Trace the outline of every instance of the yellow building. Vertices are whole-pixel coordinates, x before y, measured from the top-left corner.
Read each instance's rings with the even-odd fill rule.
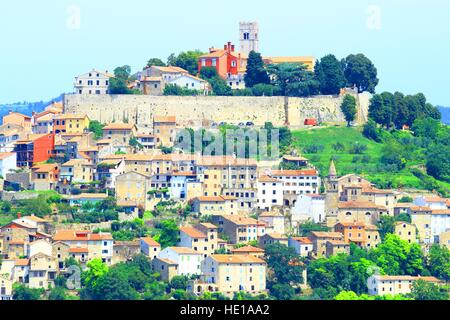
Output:
[[[88,183],[94,181],[94,168],[92,164],[88,160],[84,159],[73,159],[61,165],[60,174],[60,181],[65,184],[74,183]]]
[[[418,206],[410,208],[411,221],[417,228],[419,240],[424,243],[431,243],[433,239],[432,240],[431,224],[432,210],[428,207],[423,207]]]
[[[161,146],[169,147],[173,146],[175,141],[176,135],[176,116],[168,116],[166,117],[158,116],[154,117],[153,128],[153,134],[156,138],[157,146]]]
[[[206,196],[219,196],[222,194],[221,181],[221,172],[222,171],[218,170],[207,169],[199,176],[199,180],[203,183],[203,195]]]
[[[415,225],[410,223],[399,221],[395,223],[394,231],[394,235],[395,234],[398,236],[403,240],[407,241],[410,243],[417,243],[417,229]]]
[[[209,197],[204,196],[193,199],[193,211],[202,215],[233,215],[237,213],[236,198],[229,196],[211,196]]]
[[[118,176],[117,175],[115,188],[117,201],[120,202],[126,201],[127,202],[132,202],[136,204],[136,206],[146,210],[150,207],[147,192],[150,191],[151,183],[150,177],[142,174],[138,172],[129,172]]]
[[[87,115],[83,114],[60,114],[55,116],[54,120],[55,132],[58,133],[76,134],[80,133],[84,133],[89,128],[90,120]],[[59,128],[60,132],[57,131]]]
[[[230,296],[236,292],[243,291],[253,294],[263,293],[266,289],[266,262],[263,260],[252,255],[211,255],[206,258],[202,265],[202,278],[207,283],[216,285],[219,292],[223,293]]]

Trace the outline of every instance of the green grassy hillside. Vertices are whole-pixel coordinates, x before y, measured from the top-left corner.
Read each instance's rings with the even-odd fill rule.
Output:
[[[407,188],[430,189],[426,182],[414,175],[410,170],[414,168],[422,168],[424,164],[420,148],[413,152],[418,154],[414,158],[414,160],[407,161],[405,169],[395,173],[383,171],[383,166],[380,161],[385,143],[379,143],[368,139],[362,135],[362,128],[336,127],[317,127],[319,128],[301,130],[292,132],[293,136],[293,142],[292,147],[297,150],[301,154],[309,159],[320,171],[322,176],[328,175],[330,160],[334,158],[339,176],[351,173],[356,173],[365,177],[376,184],[380,187],[399,188]],[[351,147],[355,143],[364,145],[368,148],[361,154],[355,154],[350,151]],[[426,175],[429,184],[430,179],[450,191],[450,184],[436,180]],[[332,146],[340,142],[344,146],[344,150],[337,151]],[[397,132],[396,135],[409,135],[409,133]],[[392,138],[388,132],[383,140]],[[313,151],[314,147],[319,149]]]

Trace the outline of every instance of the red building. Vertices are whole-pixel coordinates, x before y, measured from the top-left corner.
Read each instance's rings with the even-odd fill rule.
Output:
[[[229,41],[224,47],[224,49],[210,48],[210,53],[199,57],[198,64],[198,70],[199,74],[203,67],[215,67],[218,73],[222,78],[226,79],[233,78],[233,76],[236,76],[241,73],[245,73],[246,69],[246,65],[248,57],[244,56],[237,52],[235,52],[235,46]]]
[[[17,167],[26,167],[31,168],[34,164],[44,162],[50,159],[54,149],[54,134],[29,134],[26,139],[19,140],[16,142],[15,151],[17,154]]]
[[[305,119],[304,124],[304,125],[311,126],[318,126],[318,123],[316,119],[312,118],[308,119]]]

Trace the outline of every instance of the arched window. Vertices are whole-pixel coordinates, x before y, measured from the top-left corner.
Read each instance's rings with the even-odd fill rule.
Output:
[[[351,216],[353,214],[350,212],[346,212],[346,216]]]
[[[371,216],[371,213],[370,212],[366,212],[365,215],[367,216]]]

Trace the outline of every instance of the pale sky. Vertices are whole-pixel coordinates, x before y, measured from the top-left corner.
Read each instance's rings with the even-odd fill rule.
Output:
[[[0,103],[8,103],[25,100],[30,101],[47,100],[65,92],[72,92],[74,77],[95,68],[112,71],[116,66],[128,64],[136,71],[140,70],[150,57],[160,57],[165,61],[170,53],[193,49],[207,50],[212,46],[219,47],[228,41],[238,44],[238,22],[257,20],[260,25],[260,47],[262,54],[267,56],[310,55],[317,57],[333,52],[339,59],[351,53],[365,53],[377,66],[380,82],[377,91],[401,91],[407,94],[423,92],[432,104],[450,105],[450,91],[448,85],[450,70],[450,1],[444,0],[316,0],[312,1],[294,0],[263,1],[259,0],[227,0],[222,13],[216,2],[208,0],[134,1],[102,0],[48,0],[32,1],[33,0],[0,1]]]

